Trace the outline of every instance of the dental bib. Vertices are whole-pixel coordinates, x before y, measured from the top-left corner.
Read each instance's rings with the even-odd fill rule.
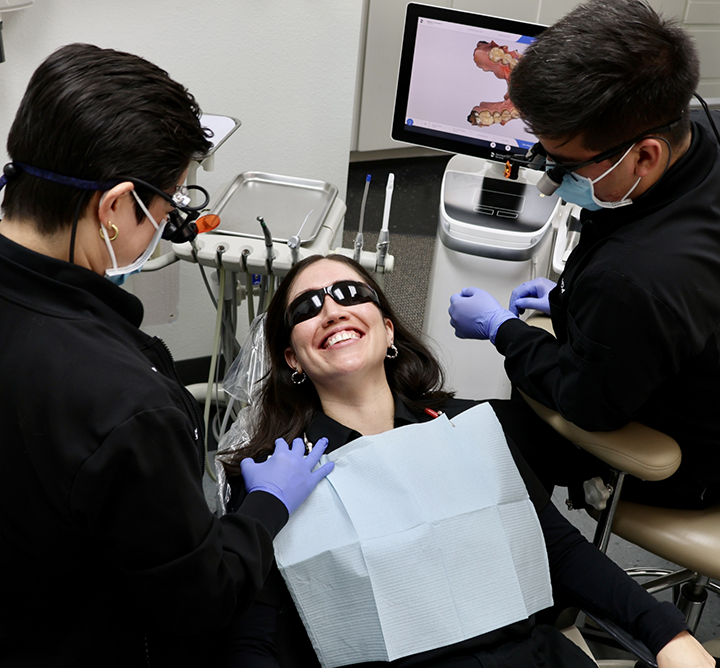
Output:
[[[335,468],[293,515],[274,541],[276,560],[323,668],[372,661],[387,661],[457,643],[519,621],[552,604],[551,587],[544,541],[539,521],[491,406],[483,403],[449,420],[443,415],[427,423],[404,426],[381,434],[359,438],[321,459],[335,462]]]

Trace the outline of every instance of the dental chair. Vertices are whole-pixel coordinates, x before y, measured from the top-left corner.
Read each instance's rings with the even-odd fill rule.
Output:
[[[652,577],[641,585],[652,594],[672,588],[674,602],[684,614],[689,627],[694,632],[697,628],[709,591],[720,595],[720,585],[711,580],[720,580],[720,504],[701,510],[683,510],[654,507],[621,500],[622,485],[626,476],[631,475],[646,481],[658,481],[667,478],[677,470],[681,461],[680,448],[673,439],[644,425],[633,422],[614,432],[588,432],[567,421],[557,412],[544,406],[521,392],[525,400],[540,417],[564,437],[602,460],[612,468],[611,480],[606,484],[598,478],[585,484],[586,501],[596,510],[590,512],[598,521],[593,542],[601,551],[606,552],[611,533],[679,566],[678,570],[651,568],[632,568],[626,570],[632,577]],[[542,316],[531,316],[527,323],[553,333],[550,318]],[[719,641],[711,641],[710,653],[718,655],[720,647]],[[655,666],[654,660],[646,658],[639,647],[638,655],[649,665]],[[603,620],[597,620],[612,637],[615,630],[607,627]]]

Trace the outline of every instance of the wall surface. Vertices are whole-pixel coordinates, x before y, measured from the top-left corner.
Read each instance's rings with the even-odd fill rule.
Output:
[[[215,0],[206,3],[187,0],[122,0],[38,0],[29,8],[3,14],[6,61],[0,65],[0,135],[3,145],[18,105],[31,74],[40,62],[56,48],[70,42],[89,42],[138,54],[166,69],[172,77],[187,86],[207,113],[235,116],[243,125],[218,151],[213,172],[198,171],[198,182],[214,194],[243,171],[254,170],[324,180],[335,184],[345,197],[362,9],[362,0]],[[145,301],[146,316],[144,329],[164,338],[177,360],[210,355],[214,330],[214,310],[195,265],[181,262],[159,272],[132,277],[126,285]]]

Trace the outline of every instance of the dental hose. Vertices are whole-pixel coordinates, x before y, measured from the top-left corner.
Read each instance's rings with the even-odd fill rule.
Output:
[[[210,463],[208,453],[208,444],[210,429],[209,419],[210,411],[213,395],[213,388],[215,380],[215,371],[219,352],[220,336],[222,325],[224,302],[225,280],[226,274],[221,262],[218,270],[219,276],[219,290],[217,304],[217,315],[210,369],[207,388],[205,397],[204,416],[205,433],[204,446],[205,471],[213,482],[217,482],[217,477]]]
[[[248,315],[249,321],[251,324],[255,317],[254,300],[254,288],[252,276],[248,271],[246,274],[246,289],[248,301]]]
[[[360,264],[364,242],[363,237],[363,229],[366,203],[371,177],[369,173],[366,178],[365,186],[361,206],[358,228],[358,232],[355,239],[354,246],[354,254],[353,259]]]
[[[274,294],[275,284],[275,278],[274,274],[269,275],[268,293],[267,302],[268,306]]]
[[[261,303],[258,309],[258,313],[263,313],[274,293],[274,284],[273,263],[274,256],[273,249],[273,242],[271,233],[262,216],[258,216],[257,219],[260,224],[263,231],[266,250],[266,256],[267,280],[263,280],[264,289],[261,293]]]
[[[242,264],[245,275],[247,304],[248,306],[248,313],[249,323],[253,322],[255,317],[254,300],[254,288],[252,280],[252,275],[249,270],[247,264],[247,258],[250,253],[246,248],[242,253]]]

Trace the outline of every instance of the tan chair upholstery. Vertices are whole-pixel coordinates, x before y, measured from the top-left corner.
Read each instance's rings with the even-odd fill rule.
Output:
[[[682,510],[659,508],[620,500],[616,507],[611,532],[679,566],[713,579],[720,579],[720,505],[701,510]],[[680,448],[674,440],[663,434],[638,423],[632,423],[615,432],[588,432],[567,421],[557,413],[523,394],[528,403],[540,417],[568,439],[618,470],[648,481],[657,481],[668,477],[677,470],[681,460]],[[527,322],[553,333],[549,317],[532,317]]]
[[[673,439],[658,431],[638,423],[630,423],[621,429],[611,432],[589,432],[578,427],[564,418],[557,412],[544,406],[520,391],[521,395],[539,416],[565,438],[612,466],[638,478],[649,481],[663,480],[673,474],[681,464],[681,450]]]
[[[720,504],[703,510],[680,510],[659,508],[628,502],[620,501],[613,523],[613,533],[671,562],[714,579],[720,579]]]
[[[682,510],[659,508],[620,500],[616,510],[612,528],[613,533],[667,560],[715,579],[720,579],[720,505],[701,510]],[[615,432],[588,432],[567,421],[560,415],[523,394],[524,398],[540,417],[566,438],[612,466],[644,480],[653,481],[661,480],[673,474],[680,464],[680,448],[674,440],[659,432],[638,423],[632,423]]]

